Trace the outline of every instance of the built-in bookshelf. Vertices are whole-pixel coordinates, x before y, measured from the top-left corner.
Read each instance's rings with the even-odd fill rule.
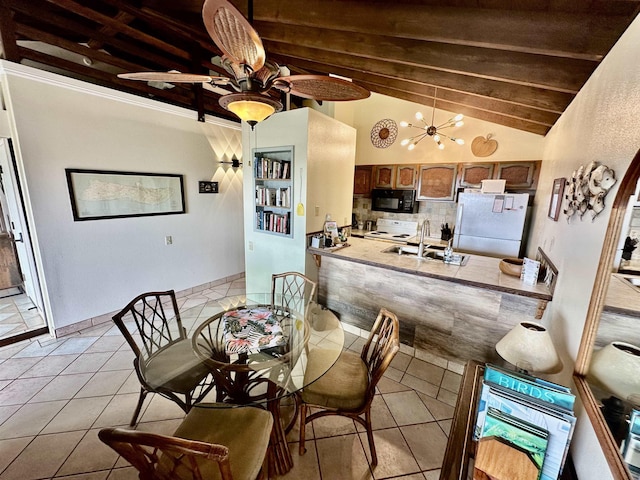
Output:
[[[293,229],[292,225],[293,217],[292,212],[293,192],[293,172],[294,162],[292,146],[282,147],[253,149],[254,206],[255,213],[254,230],[285,236],[292,236]]]

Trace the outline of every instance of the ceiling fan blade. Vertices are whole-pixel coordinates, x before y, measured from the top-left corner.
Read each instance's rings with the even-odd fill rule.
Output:
[[[204,24],[210,36],[216,44],[229,59],[238,64],[249,66],[254,71],[258,71],[264,64],[266,56],[262,42],[258,34],[240,12],[228,0],[205,0],[202,11]]]
[[[133,73],[124,73],[116,75],[120,78],[132,80],[147,81],[155,81],[175,83],[212,83],[228,81],[229,79],[225,77],[214,77],[206,75],[192,74],[176,72],[137,72]]]
[[[291,75],[293,76],[278,77],[274,83],[274,87],[283,90],[300,97],[322,101],[344,101],[364,99],[370,96],[370,92],[366,89],[349,81],[333,77],[321,75]]]

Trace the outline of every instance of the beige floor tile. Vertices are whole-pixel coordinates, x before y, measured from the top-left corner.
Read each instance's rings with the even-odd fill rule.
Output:
[[[2,362],[0,370],[0,380],[10,379],[9,380],[15,379],[31,368],[41,360],[41,358],[33,357],[29,357],[25,358],[11,358]]]
[[[22,405],[9,405],[7,406],[0,406],[0,426],[6,420],[14,414],[21,406]]]
[[[69,338],[51,353],[51,355],[56,355],[77,354],[84,353],[99,337],[85,337],[77,336],[75,337],[71,337]]]
[[[134,356],[131,351],[122,350],[114,353],[109,359],[100,369],[100,371],[119,370],[131,370],[133,367],[133,360]]]
[[[96,373],[76,395],[77,398],[110,395],[114,395],[122,386],[129,375],[130,372],[123,370],[115,370],[117,371],[100,372]]]
[[[384,377],[384,378],[388,378],[394,381],[399,382],[400,382],[404,374],[403,372],[392,367],[388,367],[386,371]]]
[[[110,472],[109,470],[104,470],[97,472],[83,473],[75,475],[66,476],[59,476],[53,477],[57,479],[72,480],[103,480],[107,479]]]
[[[296,480],[300,479],[309,480],[322,480],[318,461],[317,452],[314,440],[308,441],[305,442],[306,452],[303,456],[298,455],[299,447],[299,443],[291,443],[289,446],[292,454],[293,466],[292,470],[286,474],[278,477],[280,479],[287,479]]]
[[[373,431],[374,430],[398,427],[397,426],[396,422],[382,396],[378,394],[374,397],[371,408],[372,424]],[[364,432],[366,431],[365,427],[356,422],[355,424],[358,432]],[[363,414],[361,418],[365,418]]]
[[[74,361],[78,356],[76,353],[71,355],[49,356],[42,359],[32,367],[23,373],[19,378],[25,378],[58,375]]]
[[[96,353],[85,353],[81,355],[62,372],[63,375],[68,375],[80,373],[93,373],[99,370],[113,354],[113,352],[98,352]],[[132,355],[132,361],[133,359],[133,353]]]
[[[108,395],[101,397],[82,398],[70,400],[64,407],[51,421],[43,430],[43,434],[56,433],[65,431],[82,430],[86,430],[91,427],[103,411],[111,399]]]
[[[427,472],[424,472],[425,479],[428,480],[439,480],[441,471],[441,469],[437,469],[435,470],[431,470]]]
[[[12,357],[23,349],[27,347],[31,343],[28,339],[23,341],[0,348],[0,359],[6,359]]]
[[[89,381],[92,376],[89,372],[85,374],[69,375],[61,375],[56,377],[52,380],[34,396],[29,401],[29,403],[41,402],[55,400],[67,400],[73,398],[84,385]]]
[[[128,426],[138,401],[139,395],[135,393],[133,394],[119,394],[114,396],[110,401],[102,413],[98,417],[93,425],[94,428],[112,427],[119,426]],[[148,404],[148,400],[144,400],[147,401],[143,408]]]
[[[139,394],[141,387],[138,377],[135,371],[132,371],[131,373],[118,391],[117,394],[135,393]]]
[[[15,438],[23,436],[37,435],[58,413],[65,405],[67,401],[54,401],[49,402],[24,405],[6,421],[0,427],[0,439]]]
[[[353,420],[345,417],[335,416],[326,416],[313,421],[314,433],[316,439],[356,433],[356,431]]]
[[[172,419],[168,420],[164,420],[148,422],[140,422],[136,428],[136,430],[152,433],[166,435],[172,435],[178,427],[182,421],[182,419]]]
[[[43,357],[47,355],[55,350],[60,347],[64,340],[56,340],[43,346],[38,343],[40,342],[33,342],[12,357],[12,358],[16,359],[21,358],[26,358]]]
[[[125,342],[124,338],[120,336],[102,336],[88,348],[85,352],[86,353],[114,352],[120,349],[120,348]]]
[[[442,367],[437,366],[416,358],[413,358],[407,368],[406,373],[421,379],[431,384],[440,385],[445,371]]]
[[[417,473],[415,474],[405,475],[396,477],[395,476],[393,480],[425,480],[425,477],[423,473]]]
[[[421,393],[417,393],[423,402],[427,407],[432,415],[437,420],[452,419],[454,411],[454,407],[448,404],[442,402],[434,398]]]
[[[429,470],[441,467],[447,442],[447,438],[436,423],[429,423],[400,427],[403,435],[420,467],[421,470]]]
[[[420,473],[420,467],[412,455],[406,442],[399,428],[393,428],[391,429],[375,431],[374,436],[375,445],[378,459],[378,464],[373,470],[374,478],[379,479],[411,474]],[[370,457],[367,436],[361,432],[360,437],[361,441],[365,447],[364,449],[368,459]]]
[[[436,398],[444,403],[448,404],[454,407],[456,403],[457,399],[457,394],[443,389],[440,389]]]
[[[383,397],[393,417],[398,425],[407,425],[428,422],[432,422],[435,420],[416,392],[411,391],[384,394]]]
[[[0,440],[0,472],[2,472],[24,449],[34,437],[21,437],[12,439]]]
[[[46,377],[39,377],[22,379],[18,379],[12,382],[0,391],[0,405],[9,405],[24,404],[56,377],[51,376]]]
[[[448,370],[445,372],[440,386],[445,389],[449,391],[453,392],[457,394],[459,390],[461,382],[462,376],[458,374]]]
[[[35,438],[8,467],[2,474],[2,480],[32,480],[53,477],[57,471],[81,439],[85,432],[68,432],[50,435],[41,435]]]
[[[157,394],[150,394],[146,397],[151,397],[147,407],[139,417],[139,421],[144,422],[150,422],[173,419],[184,418],[185,413],[176,403]]]
[[[393,380],[387,376],[383,376],[380,380],[377,385],[378,392],[383,393],[391,393],[395,392],[406,391],[410,388],[402,384],[398,381]]]
[[[400,352],[395,355],[390,365],[396,369],[404,372],[407,368],[411,362],[412,358],[411,356],[401,352]]]
[[[401,383],[405,385],[418,392],[420,392],[432,397],[436,398],[438,393],[439,389],[438,385],[435,385],[413,376],[406,373],[402,378]]]
[[[358,480],[366,480],[374,478],[370,473],[369,466],[361,443],[358,435],[353,434],[321,439],[316,440],[316,445],[321,474],[323,479]]]
[[[452,419],[446,419],[448,420],[444,420],[438,421],[438,423],[444,432],[447,437],[449,436],[449,431],[450,433],[452,423]]]
[[[57,473],[58,476],[84,473],[113,468],[119,454],[98,439],[98,429],[93,429],[88,431],[62,466]]]
[[[138,473],[134,467],[130,466],[126,466],[122,468],[115,468],[108,474],[107,480],[139,480]]]

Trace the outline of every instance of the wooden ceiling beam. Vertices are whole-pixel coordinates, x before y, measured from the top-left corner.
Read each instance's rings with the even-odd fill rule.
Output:
[[[0,6],[0,44],[2,56],[5,59],[14,62],[19,62],[19,52],[17,46],[17,41],[15,33],[13,18],[13,12],[2,3]]]
[[[259,26],[262,22],[276,23],[282,26],[314,27],[343,31],[347,33],[368,33],[377,32],[394,37],[460,45],[484,47],[526,53],[542,53],[561,57],[594,60],[600,60],[617,40],[619,33],[629,25],[629,13],[615,15],[611,8],[605,11],[564,12],[558,11],[551,13],[550,9],[532,10],[526,8],[529,2],[501,2],[493,8],[481,8],[482,3],[469,2],[474,8],[465,7],[456,1],[454,6],[447,2],[421,2],[411,5],[401,2],[389,2],[377,4],[355,0],[330,1],[320,0],[262,0],[254,5],[254,19]],[[377,15],[370,14],[377,5],[380,9]]]
[[[304,51],[304,57],[314,61],[313,53],[317,52],[319,62],[336,53],[348,52],[350,56],[355,56],[363,59],[380,60],[416,67],[432,69],[530,86],[546,88],[575,94],[589,77],[598,64],[597,62],[497,50],[403,39],[386,36],[362,34],[347,37],[341,32],[312,28],[284,27],[274,24],[259,24],[259,30],[266,45],[279,44],[287,44],[286,48],[295,56],[298,49]],[[279,51],[286,47],[278,45]]]
[[[106,15],[100,13],[88,7],[83,6],[72,0],[45,0],[48,2],[95,22],[100,25],[106,26],[111,28],[116,32],[129,37],[157,49],[165,51],[174,56],[188,60],[190,57],[189,53],[184,50],[177,47],[122,23]]]
[[[136,17],[126,12],[120,11],[115,15],[114,19],[120,23],[127,24],[133,21]],[[91,39],[87,43],[90,48],[98,50],[104,46],[104,42],[102,41]],[[103,35],[112,36],[117,33],[112,27],[106,26],[100,27],[100,31]]]
[[[74,36],[80,36],[89,39],[93,38],[104,43],[106,49],[112,48],[120,51],[127,52],[128,55],[138,58],[140,65],[148,65],[143,70],[163,68],[167,70],[174,69],[187,69],[190,63],[173,58],[169,58],[144,48],[138,44],[105,35],[78,22],[48,11],[40,20],[58,29],[70,32],[73,32]],[[11,9],[24,15],[29,17],[38,14],[31,9],[38,7],[38,0],[30,0],[29,4],[18,0],[5,0],[11,4]]]
[[[496,98],[500,100],[553,112],[562,112],[572,99],[574,95],[514,84],[507,84],[493,80],[423,68],[411,67],[378,60],[365,60],[332,54],[319,58],[317,53],[310,54],[298,51],[300,55],[295,57],[286,54],[292,53],[290,48],[277,48],[270,44],[268,50],[278,55],[273,57],[283,65],[291,64],[299,66],[309,71],[326,74],[337,73],[339,68],[351,71],[354,75],[344,75],[353,78],[361,78],[366,79],[370,75],[384,77],[390,80],[406,81],[421,84],[427,84],[486,97]],[[315,57],[314,62],[305,59]]]

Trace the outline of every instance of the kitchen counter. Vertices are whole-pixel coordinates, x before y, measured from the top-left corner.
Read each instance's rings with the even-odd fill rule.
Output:
[[[623,314],[640,316],[640,288],[632,284],[624,278],[636,279],[640,280],[640,276],[636,276],[621,274],[612,274],[605,301],[604,310]]]
[[[640,288],[631,284],[626,278],[640,280],[640,276],[614,273],[611,277],[595,342],[596,347],[602,347],[614,341],[622,341],[636,345],[640,345],[640,330],[638,326],[640,319]]]
[[[462,364],[471,358],[486,362],[502,362],[495,351],[495,343],[521,321],[531,321],[541,317],[552,295],[544,282],[530,287],[516,278],[501,273],[498,267],[500,259],[471,254],[466,266],[449,265],[439,261],[381,252],[394,243],[352,237],[348,239],[348,246],[331,251],[324,249],[309,248],[308,253],[313,254],[319,267],[318,301],[336,313],[342,322],[369,331],[380,308],[384,307],[395,313],[400,321],[400,338],[402,343],[429,353],[429,361],[446,366],[449,359]]]
[[[322,256],[328,256],[358,263],[385,268],[414,275],[439,279],[476,287],[509,293],[548,301],[552,300],[552,295],[547,286],[541,282],[533,286],[524,284],[519,278],[504,274],[500,271],[498,266],[501,259],[492,257],[469,254],[469,259],[467,264],[463,266],[449,265],[437,260],[421,259],[409,256],[381,252],[394,243],[358,238],[351,236],[348,241],[349,247],[333,251],[323,249],[309,248],[309,253]],[[431,239],[424,243],[436,244],[447,244],[437,239]]]

